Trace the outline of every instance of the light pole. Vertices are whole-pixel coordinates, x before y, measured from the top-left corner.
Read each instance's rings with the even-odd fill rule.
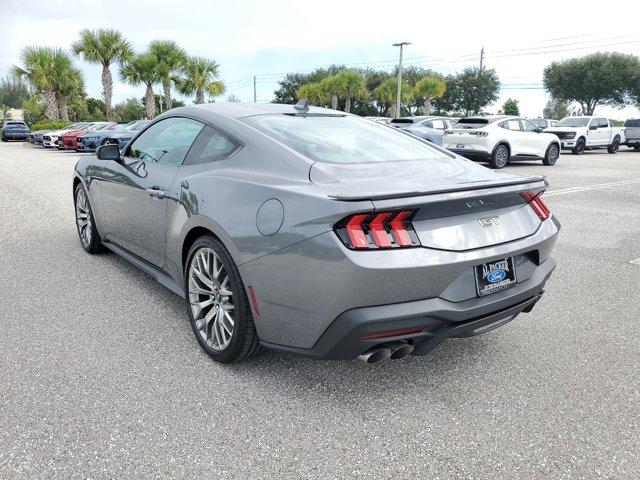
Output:
[[[396,105],[396,118],[400,118],[401,98],[401,91],[402,69],[403,46],[412,44],[409,42],[401,42],[393,44],[394,47],[400,47],[399,59],[398,78],[397,94]]]

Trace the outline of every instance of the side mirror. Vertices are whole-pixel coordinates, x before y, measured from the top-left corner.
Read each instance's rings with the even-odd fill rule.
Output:
[[[108,161],[109,160],[120,161],[120,153],[119,146],[114,144],[106,144],[99,147],[96,152],[97,159]]]
[[[598,128],[598,126],[596,125],[591,125],[590,127],[589,125],[589,130],[597,130]]]

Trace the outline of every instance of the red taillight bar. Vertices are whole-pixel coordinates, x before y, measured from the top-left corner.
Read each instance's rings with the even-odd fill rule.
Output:
[[[336,224],[335,231],[346,246],[353,249],[401,248],[419,246],[420,244],[413,228],[411,220],[416,211],[398,211],[374,213],[362,213],[351,216]]]
[[[531,192],[521,192],[520,194],[531,207],[539,218],[544,221],[550,217],[551,213],[549,209],[543,201],[541,197],[543,192],[539,192],[535,194]]]

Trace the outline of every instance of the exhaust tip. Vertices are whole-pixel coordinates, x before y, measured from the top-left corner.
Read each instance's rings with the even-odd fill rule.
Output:
[[[372,364],[379,363],[390,358],[392,354],[391,348],[383,348],[375,347],[360,355],[358,358],[361,361],[368,364]]]
[[[408,343],[404,343],[397,347],[398,348],[393,349],[391,354],[390,359],[399,359],[407,356],[411,354],[414,350],[414,346]]]

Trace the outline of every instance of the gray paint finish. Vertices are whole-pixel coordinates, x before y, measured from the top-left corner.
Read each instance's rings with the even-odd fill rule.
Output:
[[[533,177],[524,178],[490,170],[452,154],[444,153],[442,159],[426,162],[384,162],[376,164],[339,165],[316,162],[242,121],[245,116],[292,114],[294,109],[289,105],[215,104],[174,109],[157,118],[151,125],[169,117],[186,117],[209,125],[236,141],[240,147],[228,158],[204,163],[167,165],[126,157],[120,162],[104,162],[91,155],[81,158],[76,167],[76,178],[87,188],[101,238],[133,253],[171,279],[180,289],[183,285],[185,240],[195,228],[213,233],[225,244],[241,273],[243,284],[254,287],[261,311],[253,316],[261,340],[308,349],[340,313],[358,307],[390,304],[436,297],[444,292],[456,298],[473,290],[467,276],[473,264],[534,251],[542,262],[548,258],[558,232],[555,218],[540,223],[517,193],[524,190],[538,191],[546,188],[546,181]],[[414,226],[425,247],[418,248],[368,251],[349,251],[332,231],[335,223],[353,213],[419,208]],[[481,230],[476,219],[496,214],[505,222],[494,230]],[[158,186],[164,193],[163,198],[151,197],[146,190]],[[323,114],[337,112],[311,107],[310,113]],[[484,298],[485,303],[497,300],[504,292]],[[483,206],[469,210],[478,199],[485,199]],[[417,142],[399,131],[396,135]],[[441,236],[446,229],[454,233]]]

